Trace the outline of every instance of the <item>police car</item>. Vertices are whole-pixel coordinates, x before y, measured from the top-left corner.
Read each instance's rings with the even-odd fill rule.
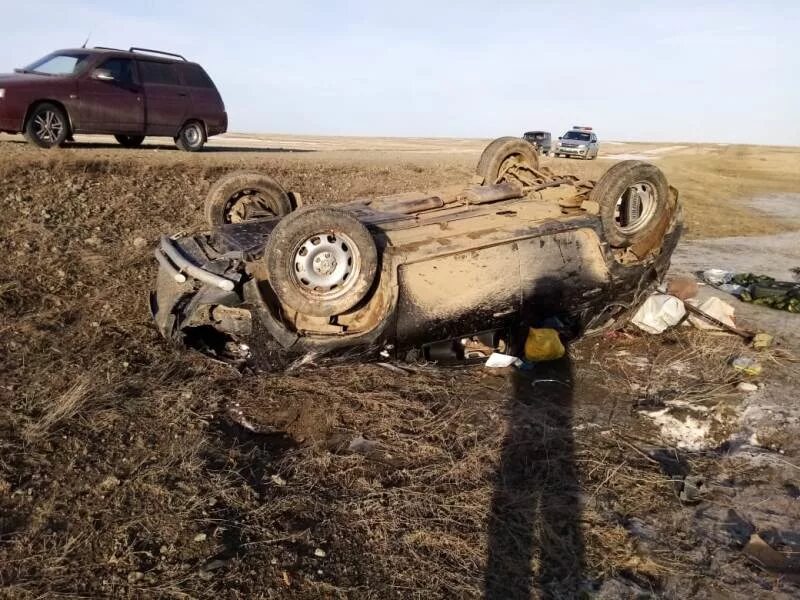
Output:
[[[559,138],[555,148],[555,155],[567,157],[574,156],[584,159],[593,159],[597,157],[599,150],[599,145],[596,134],[593,132],[591,127],[575,126]]]

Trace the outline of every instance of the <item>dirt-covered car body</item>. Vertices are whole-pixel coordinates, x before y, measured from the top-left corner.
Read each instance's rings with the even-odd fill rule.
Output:
[[[553,316],[576,323],[583,329],[601,325],[630,305],[665,273],[682,228],[676,190],[662,188],[664,208],[644,236],[623,247],[610,245],[599,206],[591,197],[599,186],[573,177],[558,177],[529,163],[517,162],[525,173],[494,172],[483,184],[436,192],[403,194],[355,201],[335,208],[364,226],[374,241],[377,259],[375,273],[363,298],[352,307],[333,314],[287,306],[273,281],[276,276],[274,254],[283,252],[286,245],[270,243],[283,219],[304,218],[301,213],[219,225],[200,235],[164,238],[156,253],[161,265],[157,287],[150,300],[156,325],[165,337],[194,346],[220,358],[243,360],[275,368],[303,356],[405,356],[429,345]],[[300,266],[303,244],[289,262]]]

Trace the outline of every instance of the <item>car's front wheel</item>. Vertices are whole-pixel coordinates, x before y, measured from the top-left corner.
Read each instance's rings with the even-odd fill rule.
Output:
[[[374,240],[365,226],[352,215],[339,209],[324,207],[307,207],[287,215],[274,228],[267,244],[265,258],[270,284],[279,300],[288,307],[304,315],[326,317],[342,314],[357,305],[372,287],[378,267],[378,256]]]
[[[68,122],[66,114],[60,107],[51,103],[42,103],[35,107],[27,120],[25,128],[25,136],[32,143],[42,148],[51,148],[61,146],[70,135]]]
[[[175,143],[180,150],[191,152],[195,152],[202,149],[206,141],[206,135],[202,123],[195,121],[190,121],[183,126],[175,139]]]
[[[124,135],[115,135],[114,137],[119,144],[126,148],[135,148],[141,146],[146,136]]]

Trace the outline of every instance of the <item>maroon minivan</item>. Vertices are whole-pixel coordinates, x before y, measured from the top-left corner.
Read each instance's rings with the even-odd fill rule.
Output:
[[[180,150],[199,151],[209,137],[227,131],[227,114],[221,97],[214,84],[202,67],[176,54],[139,48],[124,50],[97,47],[57,51],[10,75],[0,75],[0,132],[16,133],[23,132],[32,143],[45,148],[57,147],[77,133],[113,135],[125,147],[138,147],[146,136],[171,136]]]

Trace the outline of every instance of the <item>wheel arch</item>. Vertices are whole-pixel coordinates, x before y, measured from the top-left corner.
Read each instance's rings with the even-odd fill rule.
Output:
[[[63,111],[67,118],[67,125],[69,129],[68,133],[71,135],[74,131],[74,126],[72,116],[64,103],[58,100],[46,98],[41,98],[31,102],[26,110],[22,125],[22,131],[24,131],[33,112],[37,107],[43,104],[53,104]]]

